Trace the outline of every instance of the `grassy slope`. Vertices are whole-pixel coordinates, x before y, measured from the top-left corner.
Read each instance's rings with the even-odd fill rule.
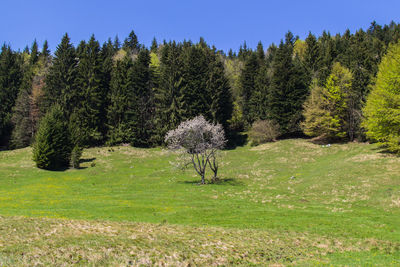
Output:
[[[19,215],[87,220],[130,221],[154,223],[141,225],[149,229],[155,228],[158,223],[163,223],[162,229],[183,232],[179,242],[186,244],[198,232],[202,233],[197,244],[206,255],[211,254],[203,245],[208,242],[225,242],[223,231],[230,231],[226,243],[247,247],[249,256],[236,261],[239,256],[232,250],[222,254],[221,263],[298,262],[314,264],[318,262],[345,264],[369,263],[385,265],[400,264],[400,189],[400,158],[379,153],[375,146],[355,143],[325,147],[311,144],[304,140],[286,140],[253,148],[246,147],[224,152],[220,174],[224,180],[219,184],[202,186],[196,185],[198,179],[192,170],[181,172],[172,168],[169,162],[173,160],[175,156],[159,149],[144,150],[127,147],[89,149],[84,152],[84,169],[61,172],[42,171],[34,168],[29,149],[0,152],[0,215],[12,216]],[[198,257],[188,250],[179,249],[172,244],[165,233],[159,230],[158,248],[168,254],[182,251],[182,258],[177,257],[174,263],[189,261]],[[4,261],[23,261],[25,257],[16,257],[14,252],[21,248],[3,245],[0,238],[0,265],[3,250]],[[25,219],[18,217],[0,217],[0,233],[7,226],[24,224]],[[75,246],[84,245],[89,248],[103,234],[69,242]],[[282,242],[283,256],[265,256],[277,246],[266,241]],[[123,262],[132,256],[125,250],[119,255],[111,255],[108,262]],[[29,219],[31,223],[46,226],[57,221]],[[165,259],[156,253],[148,259],[158,262]],[[117,235],[121,239],[115,243],[128,246],[129,240]],[[122,224],[109,222],[112,228],[119,229]],[[205,234],[209,231],[216,233],[209,237]],[[206,258],[197,264],[208,264]],[[40,241],[44,245],[48,241],[43,237]],[[18,238],[18,231],[9,238]],[[144,247],[154,247],[146,241]],[[96,163],[96,167],[90,167],[92,162]],[[68,226],[62,228],[68,231]],[[131,231],[135,231],[124,224]]]

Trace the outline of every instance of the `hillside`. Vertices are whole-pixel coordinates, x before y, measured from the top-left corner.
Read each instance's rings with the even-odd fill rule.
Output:
[[[386,266],[400,264],[400,160],[397,156],[383,153],[375,145],[355,143],[333,145],[328,147],[312,144],[306,140],[291,139],[254,147],[244,147],[223,152],[220,171],[221,183],[197,186],[198,178],[191,169],[184,172],[174,169],[170,163],[176,156],[162,149],[139,149],[130,147],[92,148],[84,151],[82,169],[57,172],[45,171],[34,167],[30,148],[0,152],[0,239],[0,264],[55,263],[135,264],[139,263],[198,264],[256,264],[275,263],[308,265],[320,263],[356,265],[369,264]]]

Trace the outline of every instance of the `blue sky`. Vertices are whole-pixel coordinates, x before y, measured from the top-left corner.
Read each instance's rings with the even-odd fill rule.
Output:
[[[279,1],[243,0],[185,1],[171,0],[167,1],[89,0],[36,0],[3,0],[1,4],[0,27],[0,42],[10,44],[13,49],[22,49],[36,38],[40,46],[46,38],[53,53],[64,33],[68,32],[74,44],[95,34],[96,38],[102,42],[117,35],[122,41],[133,28],[141,43],[150,45],[152,38],[181,41],[186,38],[196,42],[202,35],[208,43],[226,51],[230,48],[237,50],[245,40],[249,46],[254,48],[260,39],[266,47],[273,42],[278,43],[289,29],[303,40],[310,30],[319,36],[324,29],[334,34],[338,32],[342,33],[348,28],[353,32],[360,28],[367,29],[372,21],[376,20],[381,25],[390,23],[390,21],[400,22],[400,1],[392,0],[371,1],[367,0],[328,1],[306,0],[283,0]]]

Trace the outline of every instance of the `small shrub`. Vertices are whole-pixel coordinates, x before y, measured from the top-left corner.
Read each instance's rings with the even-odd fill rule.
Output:
[[[276,139],[279,135],[280,134],[279,129],[279,125],[273,121],[269,120],[259,120],[255,122],[254,122],[251,129],[249,133],[249,137],[251,142],[251,145],[257,145],[262,144],[268,142],[276,141]]]
[[[91,164],[91,167],[95,167],[96,165],[95,161],[94,163],[93,161]]]
[[[71,164],[73,168],[78,169],[80,166],[80,160],[82,155],[83,149],[81,147],[77,146],[75,146],[72,151],[71,156]]]

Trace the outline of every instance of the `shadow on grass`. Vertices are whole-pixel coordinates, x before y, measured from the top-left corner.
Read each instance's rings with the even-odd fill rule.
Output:
[[[218,185],[237,186],[243,186],[244,184],[244,183],[234,178],[220,178],[215,181],[211,182],[210,180],[206,180],[206,184],[204,185]],[[200,180],[193,180],[189,181],[179,181],[178,183],[184,184],[201,185]]]
[[[88,158],[86,159],[80,159],[79,163],[80,162],[81,163],[92,162],[97,159],[95,158]]]
[[[42,168],[36,167],[39,169],[46,170],[44,171],[57,172],[63,172],[69,169],[69,166],[54,166],[52,167],[46,168]]]
[[[235,178],[220,178],[218,179],[211,184],[220,185],[224,185],[239,186],[243,186],[244,184],[244,183],[240,181]]]
[[[387,146],[383,145],[378,145],[380,146],[371,149],[371,150],[376,152],[377,153],[381,154],[386,157],[387,156],[389,156],[400,157],[400,154],[393,151],[390,151]]]

